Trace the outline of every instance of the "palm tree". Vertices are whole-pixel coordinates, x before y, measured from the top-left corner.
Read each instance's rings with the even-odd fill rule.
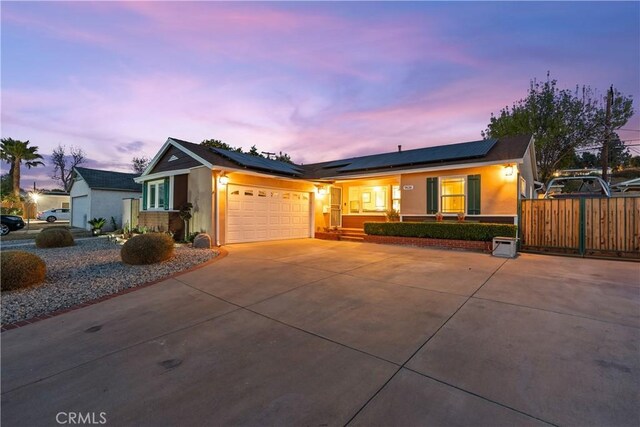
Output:
[[[44,158],[37,152],[39,147],[35,146],[29,147],[29,141],[21,141],[10,138],[4,138],[0,140],[0,159],[10,163],[10,169],[9,173],[11,177],[12,187],[12,193],[13,197],[19,197],[20,185],[20,169],[22,162],[29,168],[45,164],[40,159]]]

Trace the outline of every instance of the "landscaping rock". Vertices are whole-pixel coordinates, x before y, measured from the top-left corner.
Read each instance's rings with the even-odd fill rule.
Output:
[[[212,242],[211,238],[208,234],[204,233],[202,233],[195,236],[193,243],[193,248],[204,249],[210,249],[212,246]]]
[[[3,292],[1,300],[1,324],[17,322],[73,306],[153,281],[190,268],[209,260],[218,254],[214,251],[205,251],[184,247],[176,248],[174,257],[167,261],[149,265],[127,265],[120,261],[121,246],[104,238],[92,238],[85,240],[78,240],[75,246],[60,248],[38,249],[32,244],[28,246],[20,246],[20,250],[32,253],[42,258],[47,268],[45,281],[41,286],[7,292]]]

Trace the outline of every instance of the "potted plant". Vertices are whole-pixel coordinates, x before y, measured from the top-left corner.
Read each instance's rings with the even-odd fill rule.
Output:
[[[400,215],[398,210],[391,208],[393,209],[389,209],[384,213],[386,214],[387,222],[396,222],[400,221]]]
[[[106,222],[106,218],[92,218],[94,219],[88,221],[88,224],[91,225],[92,229],[91,230],[93,235],[99,235]]]
[[[437,222],[442,222],[444,217],[442,213],[441,212],[437,212],[435,215],[435,218]]]
[[[464,212],[460,212],[457,214],[457,218],[458,222],[464,222],[465,218],[465,214]]]

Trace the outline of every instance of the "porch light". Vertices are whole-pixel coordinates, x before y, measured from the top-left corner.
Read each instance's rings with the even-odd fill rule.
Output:
[[[222,185],[227,185],[229,183],[229,179],[227,175],[226,177],[226,174],[222,174],[219,178],[219,184]]]
[[[319,196],[323,196],[327,194],[327,191],[326,186],[317,186],[317,193]]]
[[[506,177],[510,177],[513,176],[514,170],[514,169],[513,165],[506,165],[504,168],[504,174]]]

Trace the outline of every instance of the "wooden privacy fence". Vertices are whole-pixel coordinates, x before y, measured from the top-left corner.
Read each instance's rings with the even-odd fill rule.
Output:
[[[612,198],[541,199],[521,201],[519,232],[522,250],[578,254],[584,256],[604,256],[640,258],[640,197],[618,197]]]

